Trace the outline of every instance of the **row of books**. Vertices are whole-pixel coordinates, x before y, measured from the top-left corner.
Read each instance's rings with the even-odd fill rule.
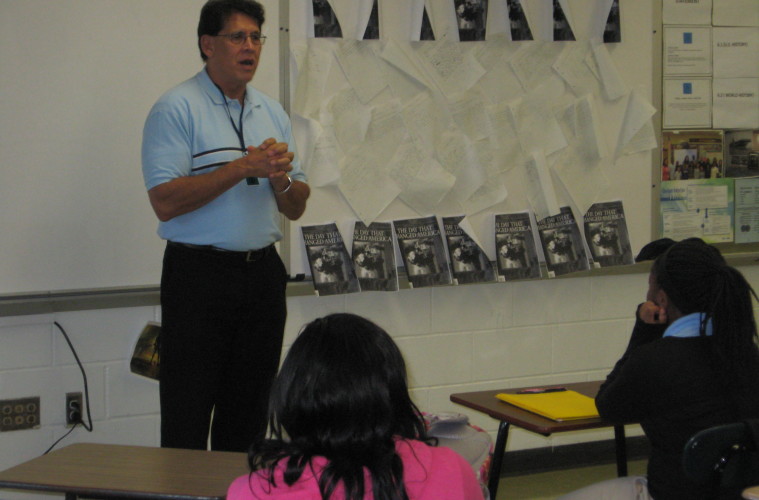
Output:
[[[495,259],[491,260],[468,228],[463,215],[440,218],[433,216],[384,222],[373,222],[367,226],[361,220],[355,223],[350,254],[336,223],[302,226],[301,230],[316,295],[329,295],[370,291],[398,291],[397,248],[411,288],[543,278],[541,262],[545,264],[547,278],[593,268],[633,264],[633,259],[624,212],[621,201],[595,203],[583,217],[583,232],[569,207],[562,207],[560,213],[536,221],[531,211],[495,215]]]

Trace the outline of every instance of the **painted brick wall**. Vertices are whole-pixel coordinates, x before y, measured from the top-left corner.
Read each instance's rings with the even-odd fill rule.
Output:
[[[647,286],[646,274],[627,275],[409,290],[392,293],[375,292],[332,297],[293,297],[288,300],[289,316],[285,343],[291,344],[302,325],[316,317],[333,312],[354,312],[374,320],[393,335],[406,357],[414,399],[423,411],[454,411],[468,414],[472,422],[495,434],[497,421],[449,402],[450,393],[531,385],[602,379],[625,348],[634,320],[635,306],[643,300]],[[64,393],[82,390],[81,373],[66,342],[52,322],[57,321],[66,329],[86,370],[94,428],[92,434],[78,428],[57,446],[84,441],[153,446],[159,443],[158,383],[129,373],[128,364],[136,338],[147,321],[160,321],[160,307],[138,307],[0,318],[0,399],[41,396],[41,429],[0,433],[0,470],[42,454],[64,432]],[[565,433],[548,438],[513,429],[507,449],[512,450],[612,438],[612,430]],[[740,268],[755,287],[759,287],[759,265]],[[30,499],[51,497],[2,491],[0,499]],[[639,428],[628,427],[628,435],[639,434]]]

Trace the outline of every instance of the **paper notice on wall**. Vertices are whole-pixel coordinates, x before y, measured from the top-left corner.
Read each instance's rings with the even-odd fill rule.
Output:
[[[732,179],[701,179],[703,180],[667,181],[661,183],[660,201],[662,237],[668,237],[678,241],[690,237],[698,237],[709,243],[732,242],[733,238],[734,185]]]
[[[670,24],[693,25],[707,25],[711,24],[712,8],[712,0],[692,0],[685,2],[681,0],[663,0],[662,5],[662,22],[666,25]]]
[[[759,26],[759,9],[757,6],[757,0],[713,0],[713,7],[712,24],[715,26]]]
[[[735,179],[735,243],[744,243],[759,242],[759,177],[751,177],[749,178],[739,178]]]
[[[729,79],[714,79],[713,84],[713,128],[740,129],[759,128],[759,78],[733,78]]]
[[[682,75],[710,75],[712,71],[712,40],[711,27],[664,27],[664,34],[663,72],[665,76]]]
[[[759,78],[759,39],[759,27],[744,27],[740,28],[714,28],[712,32],[713,44],[714,78]],[[756,8],[759,9],[759,2]]]
[[[664,80],[663,89],[663,127],[672,129],[683,128],[711,128],[712,122],[712,109],[711,105],[712,83],[710,78],[674,78]]]

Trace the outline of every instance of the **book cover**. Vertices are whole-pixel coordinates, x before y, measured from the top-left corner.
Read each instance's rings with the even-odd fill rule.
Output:
[[[316,295],[321,296],[360,292],[360,286],[342,237],[335,222],[321,225],[303,226],[301,228],[307,256],[313,279],[313,284]]]
[[[441,231],[435,215],[427,217],[393,221],[393,224],[400,251],[411,288],[426,287],[440,285],[448,285],[452,283],[451,275],[445,252]]]
[[[634,259],[630,242],[622,201],[597,202],[591,206],[584,217],[584,223],[585,237],[593,259],[594,267],[608,267],[634,264]]]
[[[489,282],[495,281],[495,274],[492,263],[481,247],[477,244],[461,225],[465,217],[463,214],[459,216],[443,217],[442,219],[450,261],[454,284]]]
[[[148,322],[140,334],[136,342],[130,364],[130,372],[155,380],[159,380],[160,364],[160,358],[158,348],[158,340],[161,330],[160,324],[155,322]]]
[[[580,230],[570,206],[561,207],[559,214],[547,217],[538,221],[538,230],[542,247],[545,255],[548,272],[548,276],[552,278],[561,275],[589,269],[589,263]]]
[[[532,218],[529,212],[520,212],[505,214],[495,214],[495,237],[497,257],[498,281],[505,281],[527,279],[536,279],[541,277],[541,272],[536,243],[534,235]]]
[[[361,287],[361,291],[398,291],[398,279],[393,242],[392,224],[388,222],[374,222],[367,226],[362,221],[356,221],[354,228],[352,250],[352,262]]]
[[[556,421],[574,420],[600,417],[594,399],[572,390],[562,390],[564,391],[532,394],[517,394],[499,393],[496,397],[503,401],[523,409]]]

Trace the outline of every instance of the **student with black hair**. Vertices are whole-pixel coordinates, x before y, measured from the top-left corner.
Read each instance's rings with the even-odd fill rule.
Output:
[[[663,337],[653,336],[628,350],[615,366],[600,389],[595,401],[600,415],[609,422],[640,422],[651,444],[651,453],[646,477],[619,478],[590,486],[564,496],[561,500],[594,499],[714,500],[724,498],[740,498],[740,492],[711,491],[690,481],[682,471],[682,454],[686,441],[698,431],[717,425],[759,417],[759,352],[752,300],[757,295],[741,273],[727,264],[718,249],[695,237],[673,244],[655,260],[650,273],[647,301],[653,305],[647,320],[667,324]]]
[[[434,446],[434,440],[427,437],[423,417],[410,398],[407,387],[405,363],[397,346],[385,331],[367,319],[351,314],[334,314],[313,321],[306,326],[292,345],[272,388],[269,412],[270,438],[253,444],[249,456],[250,474],[238,478],[229,486],[228,500],[249,500],[262,498],[342,500],[482,500],[483,493],[472,468],[463,458],[449,448]]]

